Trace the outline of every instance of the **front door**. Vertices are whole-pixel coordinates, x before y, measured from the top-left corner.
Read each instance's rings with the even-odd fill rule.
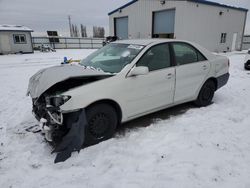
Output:
[[[168,43],[154,46],[146,52],[138,62],[135,66],[145,66],[149,68],[149,73],[145,75],[127,77],[124,84],[124,87],[127,91],[124,97],[126,101],[126,106],[128,109],[128,118],[141,114],[156,110],[165,106],[169,104],[173,103],[174,96],[175,76],[175,67],[172,66],[170,55],[169,47]]]

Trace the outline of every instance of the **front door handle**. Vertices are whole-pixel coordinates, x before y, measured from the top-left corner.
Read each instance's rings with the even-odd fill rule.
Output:
[[[170,74],[167,74],[167,79],[171,79],[172,77],[172,73],[168,73]]]

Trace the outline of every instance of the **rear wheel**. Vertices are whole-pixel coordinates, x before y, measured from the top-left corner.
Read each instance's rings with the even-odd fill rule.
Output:
[[[100,142],[108,139],[112,137],[115,132],[118,122],[117,112],[116,111],[111,105],[107,104],[96,104],[94,105],[89,107],[86,111],[87,120],[88,124],[86,128],[86,135],[85,144],[86,146],[96,144]]]
[[[216,88],[214,81],[210,80],[209,80],[205,82],[200,91],[198,97],[195,102],[196,105],[200,107],[209,105],[210,104],[211,104]]]

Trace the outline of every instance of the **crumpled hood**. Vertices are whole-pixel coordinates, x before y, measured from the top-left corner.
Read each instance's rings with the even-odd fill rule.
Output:
[[[43,69],[42,69],[30,78],[27,93],[27,95],[29,95],[33,98],[37,98],[52,86],[59,82],[75,77],[85,77],[94,76],[109,75],[109,74],[104,72],[88,68],[78,65],[59,65],[61,66],[56,66]]]

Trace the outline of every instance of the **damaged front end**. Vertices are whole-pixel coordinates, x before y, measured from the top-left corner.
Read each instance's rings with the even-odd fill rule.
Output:
[[[76,151],[80,151],[80,150],[84,143],[85,133],[85,128],[87,124],[86,116],[84,108],[75,112],[67,113],[63,114],[58,107],[50,105],[48,102],[58,103],[60,104],[64,101],[69,100],[70,96],[64,97],[66,96],[57,97],[46,97],[45,99],[41,99],[37,101],[33,101],[33,112],[38,121],[40,121],[40,127],[45,136],[46,140],[51,143],[54,148],[52,153],[56,152],[57,154],[55,161],[55,163],[65,161],[70,157],[72,152]],[[43,100],[47,101],[45,104]]]
[[[59,131],[62,132],[62,133],[58,134],[60,132],[56,130],[62,130],[64,120],[64,116],[62,112],[60,112],[60,107],[59,109],[60,104],[64,104],[68,100],[70,99],[70,96],[53,96],[55,97],[47,96],[43,96],[38,99],[33,99],[33,112],[36,118],[40,123],[40,127],[43,132],[45,135],[46,140],[50,142],[58,140],[55,138],[61,137],[63,133],[64,131]]]
[[[72,96],[63,95],[63,93],[71,89],[78,87],[106,78],[110,77],[113,75],[102,72],[88,69],[78,66],[64,65],[41,70],[33,76],[32,76],[30,80],[27,94],[31,96],[33,107],[33,112],[36,118],[40,123],[41,130],[44,134],[46,139],[54,148],[53,152],[57,152],[55,163],[64,161],[70,157],[72,152],[80,150],[84,143],[85,135],[85,128],[87,124],[85,109],[77,109],[73,112],[64,113],[60,110],[60,106],[66,103]]]

